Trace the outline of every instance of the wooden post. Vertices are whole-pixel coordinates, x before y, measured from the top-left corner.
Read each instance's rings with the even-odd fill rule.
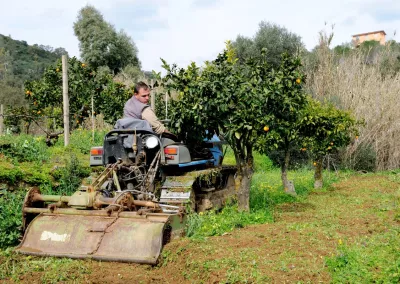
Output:
[[[92,126],[92,141],[94,142],[95,125],[94,112],[94,97],[92,94],[91,99],[91,110]]]
[[[62,55],[62,68],[63,88],[63,110],[64,130],[64,146],[67,146],[69,143],[69,114],[69,108],[68,87],[68,79],[67,68],[68,64],[67,57],[66,55]]]
[[[151,98],[151,107],[154,112],[155,113],[156,113],[155,102],[155,93],[153,88],[153,84],[154,82],[152,78],[151,80],[151,94],[150,92]]]
[[[168,119],[168,98],[169,96],[167,92],[165,95],[165,109],[166,107],[165,119]]]
[[[4,111],[3,104],[1,104],[0,107],[0,136],[3,135],[4,129],[4,119],[3,114],[4,116]]]

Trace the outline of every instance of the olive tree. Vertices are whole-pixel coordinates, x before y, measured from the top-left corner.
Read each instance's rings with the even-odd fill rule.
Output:
[[[297,35],[291,32],[286,28],[270,22],[260,21],[258,30],[255,35],[251,38],[239,35],[233,43],[234,48],[237,50],[237,55],[240,62],[244,62],[247,58],[254,57],[267,57],[269,64],[275,67],[279,67],[281,60],[281,54],[286,53],[294,55],[301,51],[305,51],[305,48],[300,36]]]
[[[132,65],[140,68],[140,62],[138,58],[138,50],[132,39],[123,31],[117,32],[113,26],[104,20],[103,15],[93,6],[87,5],[80,10],[78,14],[77,20],[74,24],[74,32],[78,39],[81,55],[84,61],[92,67],[96,69],[102,66],[106,66],[115,73],[120,72],[125,66]]]

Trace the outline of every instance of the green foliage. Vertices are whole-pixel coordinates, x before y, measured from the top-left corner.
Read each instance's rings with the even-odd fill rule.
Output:
[[[344,44],[336,46],[333,50],[334,53],[340,56],[346,56],[350,54],[352,49],[352,45],[349,43],[345,44]]]
[[[209,136],[222,132],[236,155],[238,164],[251,157],[251,143],[256,137],[254,126],[259,124],[258,118],[262,112],[262,95],[255,86],[261,76],[265,76],[265,70],[254,62],[250,62],[246,65],[237,65],[231,48],[228,43],[228,49],[218,55],[217,59],[212,62],[206,62],[206,66],[202,71],[193,63],[186,69],[179,69],[175,66],[170,66],[163,60],[163,68],[168,72],[161,83],[169,93],[178,91],[179,99],[171,101],[169,118],[175,123],[171,127],[172,131],[177,134],[189,144],[195,144],[203,139],[207,132]],[[248,155],[245,154],[248,149]]]
[[[29,45],[24,41],[13,40],[10,36],[5,36],[0,34],[0,89],[2,90],[0,94],[0,101],[5,105],[20,106],[24,105],[23,85],[26,80],[32,80],[39,79],[48,65],[52,64],[64,54],[68,53],[62,48],[54,49],[48,46],[33,44],[35,45]]]
[[[349,43],[336,46],[332,51],[328,50],[334,55],[333,57],[336,62],[341,62],[350,56],[356,54],[360,56],[365,64],[368,65],[375,64],[373,65],[379,64],[381,73],[384,77],[396,75],[400,70],[400,43],[393,40],[387,41],[385,45],[381,45],[378,41],[371,40],[369,41],[365,41],[359,45],[354,49],[354,45]],[[315,53],[317,49],[308,54],[308,60],[315,61]],[[317,62],[311,63],[311,65],[315,64]]]
[[[0,137],[0,156],[4,155],[5,159],[0,162],[0,183],[5,183],[11,186],[26,184],[46,187],[51,186],[50,193],[53,189],[57,189],[63,192],[68,191],[72,188],[78,188],[78,184],[82,178],[90,175],[90,169],[88,161],[88,155],[91,146],[97,145],[102,145],[103,135],[104,131],[96,133],[94,142],[92,139],[90,131],[77,130],[72,132],[70,144],[66,149],[62,141],[58,141],[53,147],[49,148],[46,145],[42,137],[34,137],[30,135],[21,135],[17,136],[7,135]]]
[[[357,121],[349,111],[344,111],[337,108],[332,104],[328,103],[323,104],[318,101],[309,99],[307,105],[300,120],[299,129],[304,139],[302,146],[308,148],[317,160],[318,159],[325,155],[348,145],[358,134],[357,128],[361,123]]]
[[[40,275],[40,283],[59,283],[63,282],[72,283],[80,283],[84,282],[85,277],[90,271],[85,262],[66,258],[58,258],[50,257],[42,258],[30,256],[22,256],[16,253],[11,247],[3,251],[0,251],[0,280],[4,280],[8,282],[13,282],[17,283],[21,282],[21,279],[32,279],[32,275]]]
[[[400,251],[399,230],[392,229],[385,233],[363,238],[363,239],[355,244],[349,245],[343,243],[339,243],[338,252],[336,256],[331,257],[326,259],[326,264],[331,274],[334,283],[400,283]]]
[[[77,20],[74,24],[74,31],[80,43],[80,49],[83,60],[88,63],[91,67],[96,69],[102,66],[106,66],[116,74],[123,68],[128,65],[132,65],[140,68],[140,63],[137,55],[138,51],[136,45],[128,35],[123,31],[117,32],[113,26],[105,21],[101,13],[92,6],[88,5],[80,9]]]
[[[267,210],[261,211],[257,211],[249,213],[241,211],[240,213],[238,210],[237,205],[231,205],[223,208],[221,212],[217,213],[214,211],[209,211],[205,213],[193,213],[189,215],[187,226],[187,236],[195,238],[208,236],[221,235],[224,233],[229,232],[236,228],[242,228],[247,225],[271,222],[273,218],[271,212]]]
[[[78,158],[73,154],[71,154],[70,158],[66,160],[65,166],[60,168],[58,174],[60,177],[59,181],[59,185],[57,188],[56,193],[59,195],[71,195],[78,190],[83,178],[87,177],[90,173],[90,168],[84,167],[80,162]]]
[[[11,135],[5,135],[0,137],[0,152],[15,162],[31,162],[35,161],[41,163],[49,159],[49,154],[47,150],[47,147],[43,139],[39,137],[34,137],[30,135],[17,135],[19,136]]]
[[[262,119],[263,124],[270,129],[266,132],[261,129],[259,138],[257,140],[256,148],[262,153],[272,149],[281,149],[285,151],[289,150],[291,144],[296,143],[299,139],[299,125],[302,111],[306,105],[307,101],[307,96],[301,86],[305,79],[305,75],[301,72],[301,62],[299,58],[294,58],[284,55],[280,67],[276,71],[272,70],[270,77],[270,81],[264,90],[266,94],[265,98],[266,102],[266,109],[269,116]]]
[[[261,153],[271,146],[278,148],[280,142],[289,142],[297,138],[294,122],[298,120],[298,110],[305,104],[305,97],[300,84],[296,80],[303,80],[304,76],[299,69],[301,64],[299,59],[284,55],[279,70],[273,70],[264,57],[246,61],[242,64],[236,64],[237,60],[232,46],[228,42],[227,49],[212,62],[206,62],[206,66],[202,71],[193,63],[186,69],[179,69],[175,66],[170,66],[164,61],[163,67],[168,72],[163,79],[163,85],[168,92],[175,91],[179,93],[178,99],[172,101],[170,107],[171,113],[170,118],[175,123],[172,127],[174,132],[178,134],[190,144],[189,139],[201,140],[205,134],[223,133],[234,152],[238,166],[245,161],[252,160],[252,149],[256,142]],[[269,125],[274,130],[266,134],[263,129],[265,125]]]
[[[70,112],[70,129],[73,129],[82,124],[83,120],[91,115],[91,101],[93,96],[95,113],[104,115],[105,121],[113,123],[118,119],[122,117],[124,104],[131,96],[131,91],[125,88],[125,85],[114,81],[111,75],[106,73],[98,74],[84,63],[82,63],[74,57],[68,60],[69,92]],[[29,123],[41,116],[57,117],[56,123],[62,127],[62,116],[60,112],[62,108],[62,66],[60,60],[55,66],[50,66],[46,71],[41,79],[34,81],[27,81],[25,84],[25,90],[26,98],[29,102],[29,106],[25,108],[11,110],[16,115],[23,115],[26,122]]]
[[[98,146],[102,146],[103,144],[103,140],[105,135],[108,131],[105,130],[101,131],[95,131],[94,135],[94,139],[93,141],[92,131],[88,130],[78,129],[74,131],[73,131],[70,136],[70,143],[69,147],[79,150],[82,154],[89,154],[90,152],[91,147]],[[64,143],[63,139],[60,139],[56,142],[55,146],[59,147],[63,147]]]
[[[270,169],[271,161],[265,156],[257,154],[255,157],[256,171],[252,179],[250,193],[250,212],[238,212],[236,204],[232,204],[226,207],[220,212],[212,211],[198,214],[194,213],[190,215],[187,226],[186,231],[189,237],[194,238],[200,238],[208,236],[219,235],[229,232],[236,228],[240,228],[252,224],[261,224],[274,221],[273,217],[276,206],[280,204],[299,202],[303,201],[313,189],[313,172],[309,170],[288,171],[289,178],[293,180],[296,184],[296,189],[298,196],[294,197],[283,192],[282,187],[280,173],[280,169]],[[338,181],[338,176],[327,172],[324,174],[326,181],[324,189],[326,189],[333,183]]]
[[[269,64],[276,68],[281,64],[281,54],[286,53],[293,55],[305,49],[304,45],[301,40],[301,37],[276,24],[263,21],[260,22],[258,30],[253,38],[249,38],[239,35],[233,43],[233,46],[236,50],[240,62],[243,63],[250,57],[266,57]]]
[[[24,192],[9,192],[4,190],[0,192],[0,248],[11,246],[17,244],[20,237],[21,232],[22,220],[22,205],[24,197]]]

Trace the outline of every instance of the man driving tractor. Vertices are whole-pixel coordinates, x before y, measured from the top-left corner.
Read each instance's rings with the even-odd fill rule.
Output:
[[[154,112],[148,104],[150,97],[150,89],[148,85],[141,81],[136,83],[134,89],[134,94],[126,103],[124,107],[124,118],[131,117],[133,118],[145,120],[149,122],[153,130],[157,134],[170,133],[166,128],[163,123],[159,120]]]

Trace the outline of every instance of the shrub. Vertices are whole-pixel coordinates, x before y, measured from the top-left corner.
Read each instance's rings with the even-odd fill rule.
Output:
[[[94,141],[92,135],[92,131],[79,129],[74,131],[73,131],[70,136],[70,147],[71,147],[78,150],[82,153],[85,154],[89,154],[90,152],[90,148],[94,146],[102,146],[104,137],[107,131],[103,130],[104,131],[95,131],[94,136]],[[58,139],[54,146],[63,147],[64,143],[64,139]]]
[[[79,161],[75,154],[71,154],[70,159],[66,161],[65,167],[59,168],[57,173],[60,177],[59,183],[60,184],[57,190],[57,194],[64,195],[70,195],[78,189],[81,184],[83,178],[88,176],[90,173],[90,168],[83,166]]]
[[[376,171],[376,153],[374,148],[372,145],[365,143],[361,143],[355,150],[352,154],[347,153],[347,154],[343,153],[343,164],[346,168],[357,171]]]
[[[0,192],[0,248],[11,246],[17,244],[21,235],[22,215],[22,207],[24,196],[24,191],[14,192],[9,192],[4,190]]]
[[[0,151],[7,157],[11,159],[15,162],[36,162],[41,163],[48,160],[49,156],[46,145],[42,137],[34,137],[30,135],[20,135],[16,136],[12,135],[6,135],[1,137],[0,138]]]

